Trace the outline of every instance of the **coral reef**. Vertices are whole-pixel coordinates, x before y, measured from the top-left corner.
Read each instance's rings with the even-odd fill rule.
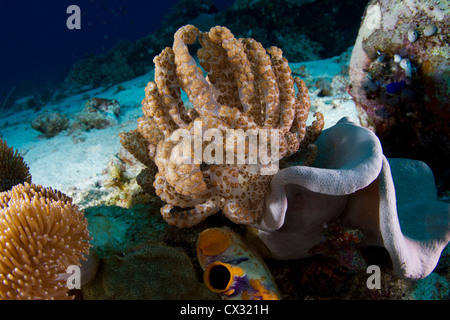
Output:
[[[269,249],[273,257],[280,259],[293,259],[311,256],[310,250],[322,240],[326,232],[326,225],[336,219],[341,219],[344,227],[355,228],[363,232],[367,245],[383,246],[389,251],[395,273],[402,277],[416,279],[425,277],[431,273],[438,262],[440,254],[450,239],[450,204],[437,200],[437,193],[432,172],[424,162],[405,159],[386,159],[383,154],[379,140],[370,130],[358,126],[343,118],[335,126],[323,131],[316,143],[318,148],[318,157],[313,167],[301,166],[293,166],[280,170],[271,181],[270,191],[266,198],[266,210],[260,222],[254,225],[259,228],[259,237]]]
[[[69,72],[65,80],[66,84],[72,89],[76,91],[83,91],[102,86],[110,86],[114,84],[128,80],[143,74],[149,71],[148,64],[152,57],[148,49],[148,40],[145,38],[133,43],[126,41],[119,42],[115,48],[107,53],[102,55],[91,55],[75,64]]]
[[[0,183],[0,192],[10,190],[14,186],[18,184],[26,182],[31,183],[31,177],[28,166],[24,161],[23,157],[19,155],[17,150],[15,150],[7,145],[6,141],[0,138],[0,176],[1,174]]]
[[[143,101],[144,117],[139,118],[137,131],[122,135],[139,137],[127,143],[127,139],[122,139],[125,148],[138,157],[147,153],[159,168],[154,183],[157,195],[168,204],[160,210],[167,223],[182,227],[193,226],[219,210],[235,223],[252,224],[261,217],[264,197],[274,171],[271,162],[265,163],[260,159],[253,164],[248,160],[253,156],[249,141],[240,133],[244,141],[244,151],[234,147],[240,131],[252,131],[255,137],[264,129],[274,129],[277,141],[270,146],[271,157],[275,162],[300,150],[310,154],[305,163],[312,162],[316,154],[314,142],[324,126],[322,113],[315,113],[317,120],[307,128],[306,121],[310,106],[306,85],[299,79],[292,77],[290,68],[280,49],[272,47],[267,51],[254,39],[236,39],[226,27],[214,27],[208,32],[200,32],[195,26],[187,25],[175,32],[173,48],[167,47],[155,60],[155,82],[151,81],[146,88],[146,96]],[[198,54],[200,64],[207,73],[206,79],[189,52],[187,45],[195,42],[198,37],[201,45]],[[194,108],[188,111],[181,100],[180,89],[185,91]],[[195,137],[202,137],[209,129],[209,134],[214,130],[214,142],[210,145]],[[192,144],[179,143],[180,132],[197,140]],[[215,155],[208,159],[198,159],[198,152],[202,155],[213,146]],[[235,134],[231,139],[225,132],[231,128]],[[176,212],[174,206],[193,209]],[[300,91],[295,96],[294,82]],[[137,151],[136,147],[142,150],[142,145],[148,145],[143,151]],[[227,152],[227,165],[222,157]]]
[[[89,110],[90,111],[101,111],[107,114],[113,115],[117,117],[120,115],[120,106],[117,100],[113,99],[112,100],[101,98],[96,97],[90,99],[86,101],[85,105],[85,109]]]
[[[84,255],[89,253],[89,233],[83,212],[79,210],[77,206],[72,204],[72,199],[57,191],[26,183],[17,185],[9,191],[0,194],[0,298],[5,299],[71,299],[68,295],[64,276],[69,265],[79,265]]]
[[[120,106],[117,100],[113,99],[112,100],[101,98],[92,98],[87,100],[83,109],[77,116],[77,125],[83,130],[102,129],[119,124],[118,123],[118,118],[120,114]]]
[[[215,295],[205,288],[203,284],[199,283],[191,261],[183,251],[157,243],[150,242],[141,244],[123,253],[109,256],[100,260],[100,268],[96,278],[84,287],[82,291],[85,299],[128,300],[162,300],[169,299],[173,300],[184,299],[218,299]]]
[[[211,0],[181,0],[174,5],[169,13],[164,19],[161,27],[147,36],[134,42],[121,42],[106,54],[89,56],[85,59],[75,64],[66,77],[66,84],[72,89],[79,91],[101,86],[109,86],[142,75],[150,70],[149,66],[153,57],[164,48],[171,44],[173,35],[179,27],[189,24],[195,25],[202,30],[207,30],[216,25],[226,25],[236,37],[251,37],[259,40],[265,48],[273,45],[282,48],[286,58],[291,61],[299,61],[330,57],[338,55],[354,42],[362,13],[368,0],[343,1],[333,0],[298,1],[282,0],[252,0],[238,1],[227,10],[220,11],[216,8]],[[326,19],[317,19],[317,17],[326,17]]]
[[[41,113],[40,115],[33,119],[31,125],[33,129],[43,133],[45,137],[50,138],[55,136],[62,131],[67,129],[72,134],[79,130],[84,131],[88,131],[92,129],[103,129],[108,127],[117,125],[120,114],[120,105],[117,100],[94,97],[86,101],[83,109],[79,112],[69,122],[69,118],[56,111],[51,111],[47,110]]]
[[[207,229],[200,233],[197,246],[197,256],[200,264],[204,271],[204,281],[206,285],[212,292],[221,294],[222,299],[231,300],[279,300],[279,295],[276,286],[268,269],[264,262],[254,251],[249,249],[244,243],[240,236],[227,228],[224,227],[220,228],[213,228]]]
[[[152,182],[154,179],[154,175],[152,176],[146,175],[149,169],[147,168],[143,169],[137,177],[130,172],[126,170],[126,164],[122,162],[122,158],[113,158],[108,164],[107,172],[108,178],[103,184],[105,188],[110,189],[106,197],[99,199],[102,202],[107,205],[114,204],[128,209],[137,203],[146,203],[150,202],[156,198],[153,186],[150,188],[143,182],[140,181],[145,178]],[[140,186],[139,182],[141,182],[145,188]]]
[[[55,111],[45,111],[32,120],[31,127],[36,130],[44,134],[45,137],[50,138],[55,136],[61,132],[61,131],[66,130],[69,126],[69,119],[65,116]]]
[[[448,22],[439,20],[446,1],[414,1],[371,1],[354,53],[350,72],[353,81],[350,93],[370,117],[377,134],[344,119],[323,132],[324,117],[318,113],[311,127],[305,126],[309,112],[320,111],[340,106],[329,97],[343,91],[347,66],[335,77],[314,62],[291,72],[288,62],[334,55],[346,49],[356,33],[363,1],[309,0],[237,0],[229,11],[217,13],[210,0],[182,0],[175,6],[160,30],[133,44],[124,42],[104,56],[92,57],[75,66],[67,80],[79,90],[101,85],[105,87],[149,71],[154,53],[155,75],[147,86],[136,130],[120,133],[121,144],[132,154],[115,154],[92,186],[74,185],[72,189],[81,202],[36,185],[12,186],[32,179],[22,158],[4,144],[5,169],[15,157],[17,162],[2,178],[25,172],[24,177],[7,183],[0,199],[0,298],[64,299],[71,295],[84,299],[449,299],[449,277],[450,203],[448,195],[438,199],[432,172],[423,162],[385,156],[415,156],[425,152],[433,170],[447,166],[448,144],[448,105],[442,102],[448,100]],[[120,108],[118,101],[95,97],[101,92],[114,95],[125,89],[121,86],[84,95],[85,109],[71,119],[71,130],[101,129],[118,123]],[[240,133],[229,139],[226,132],[276,132],[278,137],[267,145],[275,163],[261,160],[250,164],[251,139],[240,142]],[[67,128],[67,117],[47,112],[36,119],[33,127],[50,137]],[[68,292],[63,286],[68,262],[82,266],[82,289]],[[368,288],[368,265],[380,266],[382,289]],[[74,220],[58,216],[59,210],[74,211]],[[354,20],[345,21],[334,18],[347,10]],[[32,97],[23,101],[23,107],[39,106]],[[59,233],[55,237],[34,232],[33,228]],[[380,6],[379,26],[371,10]],[[116,95],[131,100],[129,83],[126,92]],[[223,163],[224,154],[231,154],[232,162]],[[368,31],[365,27],[375,21],[375,27]],[[70,235],[78,230],[80,237]]]
[[[217,11],[210,0],[181,0],[174,5],[168,15],[165,17],[161,27],[149,35],[134,42],[128,41],[121,41],[115,47],[105,54],[99,55],[91,55],[76,63],[69,72],[65,80],[66,84],[72,89],[76,91],[82,91],[101,86],[110,86],[114,84],[135,78],[149,71],[152,59],[155,55],[172,42],[174,32],[180,27],[202,14],[213,13]],[[215,24],[207,26],[210,28]]]
[[[418,159],[424,161],[434,170],[439,191],[446,191],[450,186],[450,172],[448,166],[450,159],[450,90],[449,79],[450,53],[449,22],[450,6],[448,1],[397,1],[374,0],[369,3],[354,47],[350,67],[351,84],[349,91],[357,104],[369,117],[382,143],[386,156]]]
[[[351,1],[319,0],[296,1],[284,0],[239,0],[228,10],[223,13],[222,24],[226,24],[237,37],[252,37],[259,40],[264,46],[275,45],[282,48],[287,60],[295,62],[335,56],[346,50],[347,47],[353,44],[357,29],[360,23],[359,19],[368,0]],[[316,17],[327,17],[321,20]]]
[[[364,245],[364,236],[361,231],[354,229],[344,229],[341,224],[335,222],[326,226],[326,238],[310,249],[309,252],[312,256],[318,254],[333,260],[335,265],[339,266],[341,272],[353,274],[366,270],[367,265],[359,249]]]

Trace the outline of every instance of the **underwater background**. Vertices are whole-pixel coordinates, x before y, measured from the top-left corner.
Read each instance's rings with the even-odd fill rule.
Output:
[[[54,91],[56,87],[62,86],[65,79],[69,86],[87,86],[110,85],[147,73],[152,66],[152,58],[172,42],[174,31],[188,23],[195,23],[201,29],[206,30],[216,25],[226,25],[238,37],[254,37],[265,46],[276,45],[284,48],[286,58],[293,62],[336,56],[352,45],[357,34],[361,17],[368,1],[321,1],[320,6],[310,1],[267,1],[259,1],[237,4],[242,9],[232,9],[233,1],[220,0],[214,1],[151,1],[145,5],[138,1],[81,1],[77,3],[81,10],[81,29],[71,30],[65,25],[69,15],[65,10],[73,3],[66,1],[37,3],[32,1],[1,2],[1,30],[4,43],[1,53],[1,69],[9,77],[2,77],[0,84],[0,97],[4,105],[9,106],[18,98],[37,89],[42,97],[35,97],[36,104],[42,104],[49,94],[45,89]],[[305,6],[303,10],[290,15],[295,7]],[[114,63],[123,65],[121,70],[114,70]],[[105,71],[97,70],[98,74],[92,74],[94,66]],[[83,79],[88,71],[91,79]]]
[[[325,117],[324,130],[335,126],[343,116],[377,133],[386,157],[407,158],[424,161],[431,168],[436,184],[427,189],[439,202],[450,203],[449,163],[450,155],[448,35],[448,21],[444,27],[422,19],[418,41],[410,33],[406,49],[397,49],[413,68],[395,67],[385,59],[395,56],[388,48],[363,69],[372,82],[363,84],[364,92],[351,91],[351,58],[367,6],[378,2],[373,0],[170,0],[161,1],[111,0],[46,1],[0,1],[0,33],[2,41],[0,52],[0,138],[8,145],[2,146],[1,170],[18,172],[17,167],[7,164],[12,155],[11,147],[21,157],[31,176],[22,180],[60,191],[69,197],[87,219],[91,246],[82,288],[69,290],[69,295],[76,299],[219,299],[223,298],[204,277],[206,258],[198,253],[202,246],[198,236],[208,229],[227,227],[220,232],[234,232],[229,248],[218,259],[235,260],[237,253],[258,265],[256,275],[273,281],[263,290],[253,283],[250,287],[261,294],[257,297],[287,299],[448,300],[450,296],[450,254],[448,246],[444,249],[434,271],[423,279],[404,279],[395,275],[388,252],[384,248],[365,245],[365,235],[336,221],[327,225],[327,233],[308,258],[288,260],[273,260],[253,229],[231,222],[221,215],[215,215],[192,227],[180,229],[170,225],[161,217],[160,209],[165,204],[158,196],[153,185],[156,172],[124,148],[121,133],[135,130],[142,114],[141,103],[146,97],[146,84],[155,78],[154,58],[174,43],[174,35],[180,27],[190,24],[205,32],[217,25],[227,27],[236,38],[253,38],[267,48],[274,46],[281,48],[293,75],[303,80],[309,92],[311,109],[307,124],[313,127],[313,114],[320,111]],[[433,61],[430,70],[444,74],[431,83],[419,78],[423,73],[408,50],[414,50],[418,57],[424,49],[410,48],[419,44],[424,48],[434,48],[447,58]],[[407,104],[418,99],[411,91],[429,94],[428,85],[440,100],[425,110]],[[367,287],[367,266],[376,264],[382,268],[381,288],[373,290]],[[381,37],[363,45],[366,52],[381,52],[376,43],[384,43]],[[71,5],[76,5],[80,11],[79,29],[73,26]],[[2,188],[4,199],[15,198],[6,194],[15,183]],[[441,39],[421,43],[427,33]],[[448,20],[448,1],[442,1],[441,8]],[[189,47],[192,55],[200,47],[195,44]],[[182,92],[182,100],[189,106],[188,97]],[[401,111],[392,111],[392,105],[399,104]],[[428,10],[436,3],[427,0]],[[0,298],[13,297],[2,293],[0,286]],[[413,75],[403,81],[409,70]]]

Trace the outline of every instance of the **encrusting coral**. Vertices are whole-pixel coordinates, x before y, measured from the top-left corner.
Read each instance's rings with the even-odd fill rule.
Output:
[[[138,128],[134,131],[121,134],[121,143],[140,161],[147,164],[156,163],[158,170],[154,184],[157,195],[167,203],[161,210],[163,217],[169,224],[181,227],[193,226],[220,210],[234,223],[251,224],[259,220],[262,214],[265,195],[274,172],[272,162],[266,163],[260,159],[255,163],[248,161],[252,155],[250,142],[246,140],[242,148],[246,153],[242,158],[234,146],[240,142],[231,140],[232,146],[225,144],[230,141],[227,130],[252,132],[258,134],[264,129],[276,131],[279,149],[275,150],[276,143],[270,142],[271,159],[278,161],[295,153],[300,149],[304,151],[306,164],[312,162],[316,155],[314,142],[322,130],[324,123],[322,114],[316,113],[316,119],[311,126],[305,127],[310,105],[307,88],[301,79],[292,77],[290,68],[280,49],[273,46],[266,51],[261,44],[252,39],[236,39],[227,28],[218,26],[205,33],[191,25],[186,25],[175,32],[173,48],[167,47],[155,59],[155,82],[150,81],[146,88],[146,95],[142,103],[143,115],[138,121]],[[189,52],[187,45],[193,44],[198,38],[201,46],[197,53],[200,65],[207,74],[206,78]],[[179,144],[180,132],[195,138],[188,146]],[[194,108],[186,108],[181,98],[181,88],[186,93]],[[210,144],[195,139],[199,136],[204,137],[211,128],[217,131],[209,138]],[[214,159],[210,161],[198,159],[197,151],[202,155],[209,151]],[[217,155],[227,153],[226,165]],[[188,210],[180,211],[174,210],[175,206]],[[233,161],[228,161],[230,150]],[[294,82],[299,92],[295,93]]]
[[[450,39],[448,31],[450,27],[450,5],[448,1],[423,0],[402,1],[398,0],[373,0],[368,3],[352,53],[349,69],[351,84],[348,89],[357,106],[373,127],[382,144],[385,156],[419,159],[427,163],[434,172],[439,193],[450,188],[450,172],[448,164],[450,160],[450,84],[448,80],[450,75]]]
[[[31,176],[28,167],[23,158],[19,155],[17,150],[15,150],[7,145],[6,141],[0,139],[0,192],[10,190],[14,186],[20,183],[27,182],[31,183]]]
[[[71,265],[79,265],[83,256],[88,254],[90,246],[89,242],[90,238],[86,220],[83,213],[77,206],[72,204],[72,199],[57,191],[37,185],[25,183],[17,185],[9,191],[0,193],[0,299],[69,299],[65,279],[67,267]]]

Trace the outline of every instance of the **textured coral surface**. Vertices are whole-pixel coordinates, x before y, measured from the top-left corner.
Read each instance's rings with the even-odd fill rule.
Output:
[[[72,205],[72,199],[57,191],[27,183],[17,185],[9,191],[0,193],[0,299],[68,299],[66,281],[58,275],[65,274],[66,268],[72,265],[78,265],[82,255],[89,252],[89,233],[86,220],[83,214],[76,205]]]
[[[263,210],[263,200],[274,172],[271,164],[258,159],[255,163],[248,161],[252,155],[250,142],[246,138],[243,145],[244,155],[240,157],[238,142],[229,139],[225,131],[232,129],[260,133],[262,129],[273,129],[278,138],[266,148],[278,154],[276,161],[294,154],[300,149],[309,154],[309,158],[305,162],[313,161],[315,154],[314,142],[324,126],[323,115],[316,113],[317,120],[309,127],[305,127],[310,105],[307,88],[302,80],[292,77],[290,68],[280,49],[275,47],[266,50],[255,39],[236,39],[226,27],[214,27],[208,32],[202,32],[192,25],[181,27],[175,34],[173,48],[167,47],[155,59],[155,80],[148,83],[142,106],[144,117],[139,118],[137,131],[121,134],[122,144],[143,163],[155,162],[158,168],[154,184],[158,196],[167,203],[161,210],[164,219],[174,226],[185,227],[194,225],[220,210],[235,223],[252,224],[260,218]],[[210,145],[205,142],[206,138],[188,145],[180,145],[180,132],[183,128],[182,133],[191,137],[203,136],[215,129],[214,139],[209,136]],[[220,153],[227,154],[227,161],[199,161],[196,151],[202,155],[212,147],[214,157]],[[194,44],[198,37],[201,47],[197,53],[201,69],[189,52],[188,45]],[[185,106],[181,98],[181,89],[186,93],[193,107]],[[174,210],[175,206],[186,210],[182,211]],[[230,149],[232,162],[228,160]],[[296,95],[294,85],[299,88]]]
[[[384,154],[389,157],[399,157],[417,159],[424,161],[431,166],[435,173],[439,191],[447,190],[450,183],[448,165],[450,158],[450,84],[449,80],[450,52],[449,21],[450,5],[448,1],[394,1],[374,0],[369,3],[353,52],[350,68],[350,76],[352,83],[350,91],[356,102],[369,116],[383,145]]]

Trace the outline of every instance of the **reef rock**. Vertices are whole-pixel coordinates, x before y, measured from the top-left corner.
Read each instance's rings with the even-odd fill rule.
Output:
[[[36,130],[44,134],[48,139],[57,135],[62,131],[69,127],[69,119],[65,116],[55,111],[45,111],[32,120],[31,127]]]
[[[450,7],[449,1],[387,0],[372,0],[368,5],[353,51],[350,66],[351,85],[349,91],[362,112],[366,113],[380,138],[385,154],[389,157],[401,157],[419,159],[428,163],[435,172],[439,189],[450,187],[448,164],[450,160],[450,72],[450,50],[449,21]]]
[[[98,129],[103,129],[109,127],[114,126],[118,124],[118,118],[120,114],[120,106],[117,100],[113,99],[112,100],[100,98],[93,98],[86,101],[85,106],[82,111],[78,115],[78,122],[83,130]]]

